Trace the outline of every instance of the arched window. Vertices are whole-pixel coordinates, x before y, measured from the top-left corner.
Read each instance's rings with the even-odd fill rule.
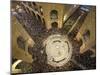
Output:
[[[17,41],[18,47],[24,50],[25,50],[25,39],[21,36],[20,35],[17,39]]]
[[[43,18],[43,23],[45,26],[45,20]]]
[[[43,10],[42,6],[39,7],[40,9],[39,8],[41,15],[43,15]]]
[[[83,35],[85,41],[86,41],[90,39],[90,31],[88,30],[86,30]]]
[[[54,22],[50,25],[52,25],[52,28],[57,28],[58,27],[58,23],[56,22]]]
[[[41,18],[38,14],[37,16],[39,21],[42,22]]]
[[[50,13],[50,18],[54,20],[57,19],[58,19],[58,11],[56,10],[52,10]]]

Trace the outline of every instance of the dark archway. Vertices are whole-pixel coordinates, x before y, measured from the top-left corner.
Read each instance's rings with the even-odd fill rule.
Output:
[[[54,20],[57,19],[58,19],[58,11],[56,10],[52,10],[50,13],[50,18]]]
[[[56,22],[54,22],[51,24],[52,28],[58,28],[58,23]]]

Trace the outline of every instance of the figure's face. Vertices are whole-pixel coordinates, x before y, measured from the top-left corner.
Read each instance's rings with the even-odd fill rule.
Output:
[[[46,47],[47,61],[48,59],[47,63],[55,67],[58,66],[62,66],[67,63],[70,59],[72,54],[72,49],[70,44],[67,38],[67,37],[62,36],[58,34],[53,35],[49,36],[45,42],[46,46]]]

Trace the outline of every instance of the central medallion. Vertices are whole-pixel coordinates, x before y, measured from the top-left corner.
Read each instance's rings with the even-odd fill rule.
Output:
[[[67,36],[62,35],[58,34],[53,34],[55,35],[50,35],[44,42],[45,47],[47,56],[47,63],[52,66],[54,67],[58,67],[62,66],[68,62],[71,58],[72,54],[72,47],[67,37]]]

